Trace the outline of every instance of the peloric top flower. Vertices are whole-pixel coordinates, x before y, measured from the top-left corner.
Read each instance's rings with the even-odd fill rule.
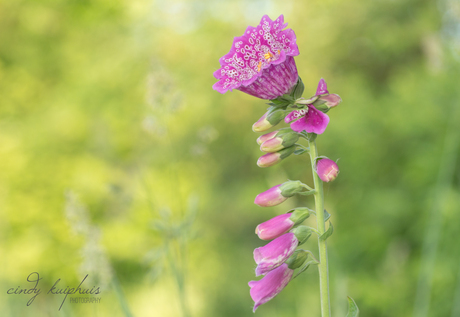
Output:
[[[299,55],[295,34],[292,29],[283,30],[286,26],[283,15],[273,21],[265,14],[257,27],[249,26],[241,37],[235,37],[230,52],[219,59],[221,66],[213,75],[220,80],[212,88],[221,93],[236,89],[262,99],[274,99],[289,92],[293,86],[297,83],[298,75],[293,56]]]

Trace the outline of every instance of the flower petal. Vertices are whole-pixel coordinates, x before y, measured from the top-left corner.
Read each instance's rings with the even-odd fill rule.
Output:
[[[261,305],[267,302],[272,299],[284,289],[291,280],[293,275],[293,270],[289,268],[287,264],[282,264],[281,266],[271,271],[259,281],[251,281],[247,284],[251,287],[250,292],[251,297],[255,303],[253,311],[255,311]]]
[[[277,238],[266,245],[262,247],[258,248],[254,250],[254,259],[257,265],[258,265],[255,271],[256,276],[263,275],[269,272],[284,263],[292,254],[295,250],[299,242],[297,238],[294,233],[286,233]]]
[[[284,119],[286,123],[290,123],[292,121],[303,116],[308,113],[308,108],[304,108],[306,109],[296,110],[295,110],[288,114]]]
[[[328,94],[329,93],[327,89],[327,85],[324,79],[322,77],[321,80],[320,80],[317,88],[316,95]]]
[[[322,134],[325,130],[330,120],[328,116],[324,113],[318,110],[312,105],[308,105],[308,113],[290,125],[291,129],[297,132],[305,131],[308,133]]]

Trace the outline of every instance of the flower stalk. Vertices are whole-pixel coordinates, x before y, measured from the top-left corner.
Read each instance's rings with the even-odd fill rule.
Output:
[[[309,141],[310,149],[310,158],[315,191],[314,195],[315,201],[317,225],[317,229],[320,235],[318,236],[319,256],[319,262],[318,266],[319,270],[321,306],[321,317],[331,316],[329,288],[328,260],[327,251],[327,244],[326,240],[320,239],[321,235],[325,233],[324,204],[323,184],[316,171],[316,159],[318,156],[316,141]]]

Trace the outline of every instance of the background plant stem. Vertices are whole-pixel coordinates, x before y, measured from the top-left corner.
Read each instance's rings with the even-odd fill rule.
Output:
[[[320,254],[319,259],[320,263],[318,266],[319,270],[320,286],[321,308],[321,317],[331,317],[329,289],[328,263],[327,252],[327,244],[325,240],[321,240],[318,236],[319,254]],[[318,233],[319,232],[321,236],[325,231],[324,210],[324,205],[323,184],[315,170],[316,159],[318,156],[316,144],[316,141],[310,141],[310,154],[314,187],[316,191],[314,195],[315,199],[317,226]]]
[[[424,317],[428,316],[430,306],[433,274],[435,267],[440,237],[442,232],[443,220],[443,211],[446,206],[446,194],[452,185],[454,178],[454,172],[458,154],[460,135],[458,131],[457,122],[460,111],[458,105],[454,103],[450,115],[444,143],[443,151],[440,158],[440,163],[437,182],[434,187],[433,194],[433,202],[429,211],[429,218],[423,242],[421,264],[414,306],[413,317]],[[455,311],[455,302],[453,308]]]

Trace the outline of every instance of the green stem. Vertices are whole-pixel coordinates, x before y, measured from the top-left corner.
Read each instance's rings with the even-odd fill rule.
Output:
[[[327,245],[325,240],[321,240],[318,236],[319,254],[319,260],[320,262],[318,266],[319,270],[321,306],[321,317],[330,317],[331,315],[330,303],[329,288],[328,263],[327,252]],[[315,199],[316,212],[317,226],[318,232],[322,235],[325,231],[324,208],[324,203],[323,184],[316,172],[316,159],[318,156],[316,141],[309,141],[310,145],[310,154],[314,186],[316,191],[314,195]]]
[[[115,274],[114,272],[114,274],[111,281],[113,288],[120,304],[124,314],[127,317],[133,317],[133,316],[130,310],[125,296],[119,281]]]

